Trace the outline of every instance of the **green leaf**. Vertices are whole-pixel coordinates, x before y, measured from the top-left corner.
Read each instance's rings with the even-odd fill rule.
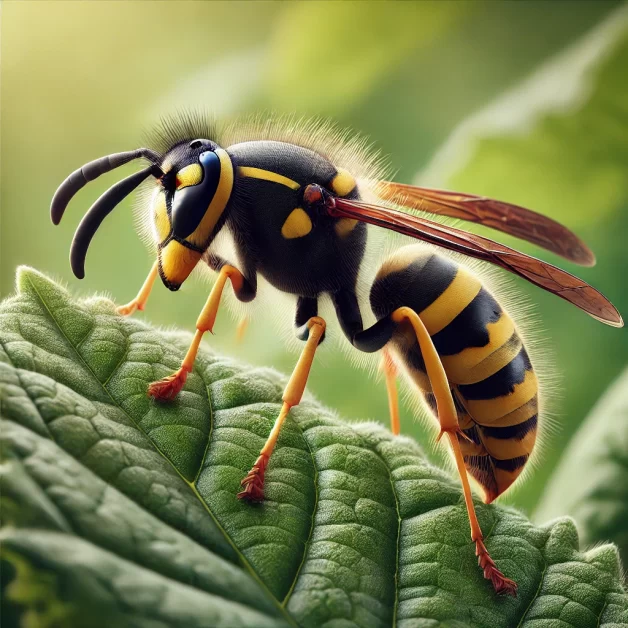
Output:
[[[608,544],[580,554],[575,526],[565,518],[537,528],[513,509],[477,504],[488,549],[504,572],[519,583],[519,598],[498,598],[478,569],[459,483],[450,473],[430,466],[414,441],[393,436],[377,424],[346,424],[309,398],[291,412],[267,471],[266,502],[256,507],[236,500],[240,481],[254,461],[279,410],[284,378],[271,370],[243,366],[203,348],[181,395],[171,404],[157,404],[145,396],[147,383],[176,369],[190,336],[158,331],[138,321],[120,318],[108,299],[73,300],[65,290],[35,270],[23,268],[18,273],[18,294],[0,305],[0,384],[2,393],[3,559],[12,576],[4,589],[4,607],[17,608],[26,626],[389,626],[554,626],[558,621],[584,627],[610,626],[628,621],[628,599],[619,582],[620,565],[616,548]]]
[[[535,520],[543,521],[562,513],[567,513],[574,517],[578,524],[585,542],[591,544],[609,541],[616,543],[624,560],[628,560],[628,369],[626,369],[593,409],[572,440],[564,453],[560,464],[555,472],[535,513]]]

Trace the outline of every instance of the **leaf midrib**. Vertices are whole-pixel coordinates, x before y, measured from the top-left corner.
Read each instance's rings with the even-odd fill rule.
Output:
[[[318,508],[319,494],[319,489],[318,482],[319,474],[314,455],[305,434],[305,432],[299,423],[293,418],[292,420],[297,426],[301,434],[312,460],[314,472],[314,476],[313,480],[315,493],[315,498],[312,510],[310,530],[304,546],[303,554],[301,562],[298,567],[290,587],[281,604],[283,608],[286,608],[297,582],[302,569],[305,563],[311,542],[315,525],[315,519]]]
[[[214,523],[239,558],[242,564],[253,578],[267,594],[281,614],[291,626],[297,627],[296,622],[272,593],[261,579],[252,566],[217,519],[197,489],[195,484],[188,481],[180,472],[154,441],[128,412],[124,407],[119,404],[111,394],[106,385],[102,383],[59,324],[53,313],[33,282],[27,275],[25,278],[36,295],[48,316],[72,351],[102,389],[111,401],[111,405],[120,410],[132,423],[150,442],[157,452],[165,459],[180,478],[192,491],[212,519]],[[125,334],[126,343],[125,356],[128,351],[129,337]],[[209,405],[211,408],[211,399],[207,389]],[[208,444],[212,432],[211,427],[208,436]],[[111,375],[107,378],[107,382],[111,379]],[[201,378],[204,384],[205,380]]]
[[[395,597],[393,611],[391,626],[394,628],[397,624],[397,618],[399,595],[399,575],[401,531],[402,518],[400,513],[399,500],[394,481],[392,475],[392,471],[382,458],[383,465],[387,469],[392,491],[395,500],[395,504],[398,526],[397,524],[396,547],[396,558],[394,580]]]

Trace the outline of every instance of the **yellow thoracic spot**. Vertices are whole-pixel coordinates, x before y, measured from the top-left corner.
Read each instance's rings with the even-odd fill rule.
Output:
[[[338,172],[331,182],[331,189],[339,196],[344,197],[353,191],[356,186],[356,180],[349,172],[341,168],[338,168]]]
[[[232,162],[227,152],[222,149],[216,149],[215,153],[219,158],[221,167],[219,183],[215,193],[199,225],[191,235],[185,239],[195,246],[203,247],[206,243],[224,210],[231,196],[234,179],[234,174]]]
[[[167,212],[165,195],[162,190],[157,190],[153,198],[153,219],[158,242],[163,242],[170,233],[171,227]]]
[[[202,178],[202,169],[199,163],[194,163],[186,166],[177,172],[176,177],[176,189],[179,190],[183,188],[195,185],[201,182]]]
[[[300,184],[295,181],[277,173],[270,171],[253,167],[240,166],[237,170],[239,176],[251,178],[255,178],[277,183],[295,190],[300,189]]]
[[[201,257],[201,253],[190,249],[175,240],[171,240],[159,253],[163,274],[168,281],[174,284],[182,284],[192,271]]]
[[[334,228],[338,236],[343,237],[347,235],[354,229],[358,222],[357,220],[348,218],[343,218],[338,220],[334,226]]]
[[[312,223],[306,212],[301,208],[295,208],[290,214],[284,223],[281,230],[282,236],[287,239],[301,238],[311,232],[312,227]]]

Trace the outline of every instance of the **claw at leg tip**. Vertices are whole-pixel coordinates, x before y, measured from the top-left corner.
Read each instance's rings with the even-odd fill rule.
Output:
[[[148,395],[159,400],[170,400],[176,397],[183,387],[187,379],[188,371],[182,368],[175,373],[160,380],[151,383],[148,387]]]
[[[478,564],[483,571],[484,578],[490,580],[497,595],[510,595],[516,598],[518,585],[512,580],[506,577],[497,567],[495,563],[489,554],[482,540],[478,539],[476,542],[476,555],[478,558]]]
[[[261,454],[256,461],[251,469],[246,476],[241,482],[241,486],[245,488],[237,494],[237,498],[249,502],[262,502],[264,499],[264,481],[265,471],[268,461],[268,456]]]
[[[127,304],[116,307],[116,313],[122,316],[129,316],[133,314],[137,309],[144,309],[139,307],[132,302]]]

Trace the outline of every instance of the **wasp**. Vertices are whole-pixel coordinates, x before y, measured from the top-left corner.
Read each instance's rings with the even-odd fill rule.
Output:
[[[74,172],[57,189],[51,204],[52,222],[58,225],[71,198],[90,181],[133,160],[143,159],[148,165],[108,189],[85,214],[72,241],[70,259],[74,275],[83,279],[87,248],[103,220],[123,200],[147,180],[152,181],[152,197],[141,209],[149,220],[157,258],[136,298],[117,310],[125,316],[144,308],[157,276],[171,291],[177,291],[197,265],[207,265],[218,275],[197,321],[195,335],[178,371],[149,385],[147,394],[158,400],[171,400],[181,391],[192,368],[204,333],[213,330],[223,291],[228,281],[240,302],[255,300],[260,276],[278,291],[296,296],[295,334],[305,345],[283,394],[283,407],[237,498],[249,501],[263,501],[265,471],[289,410],[300,403],[316,351],[325,336],[326,322],[317,312],[321,296],[330,296],[341,330],[355,350],[370,353],[383,351],[393,433],[399,434],[399,415],[395,384],[397,370],[402,368],[438,421],[440,436],[447,435],[460,477],[479,565],[497,593],[516,595],[517,584],[503,574],[487,552],[475,510],[468,476],[478,483],[488,504],[510,487],[523,470],[535,445],[539,419],[539,385],[535,369],[516,324],[480,278],[441,250],[446,249],[499,266],[572,303],[601,322],[620,328],[624,322],[615,307],[596,289],[559,268],[491,240],[427,218],[426,213],[469,221],[524,239],[585,267],[595,264],[594,254],[576,235],[553,220],[519,206],[474,195],[413,186],[377,178],[370,169],[357,167],[363,145],[350,141],[335,131],[309,127],[288,131],[273,128],[220,140],[214,128],[199,118],[165,125],[152,147],[114,154],[91,161]],[[411,241],[388,256],[372,278],[368,299],[376,323],[365,327],[357,289],[358,274],[368,256],[366,244],[376,227],[400,233]],[[233,260],[221,255],[215,245],[218,233],[229,234],[235,253]]]

